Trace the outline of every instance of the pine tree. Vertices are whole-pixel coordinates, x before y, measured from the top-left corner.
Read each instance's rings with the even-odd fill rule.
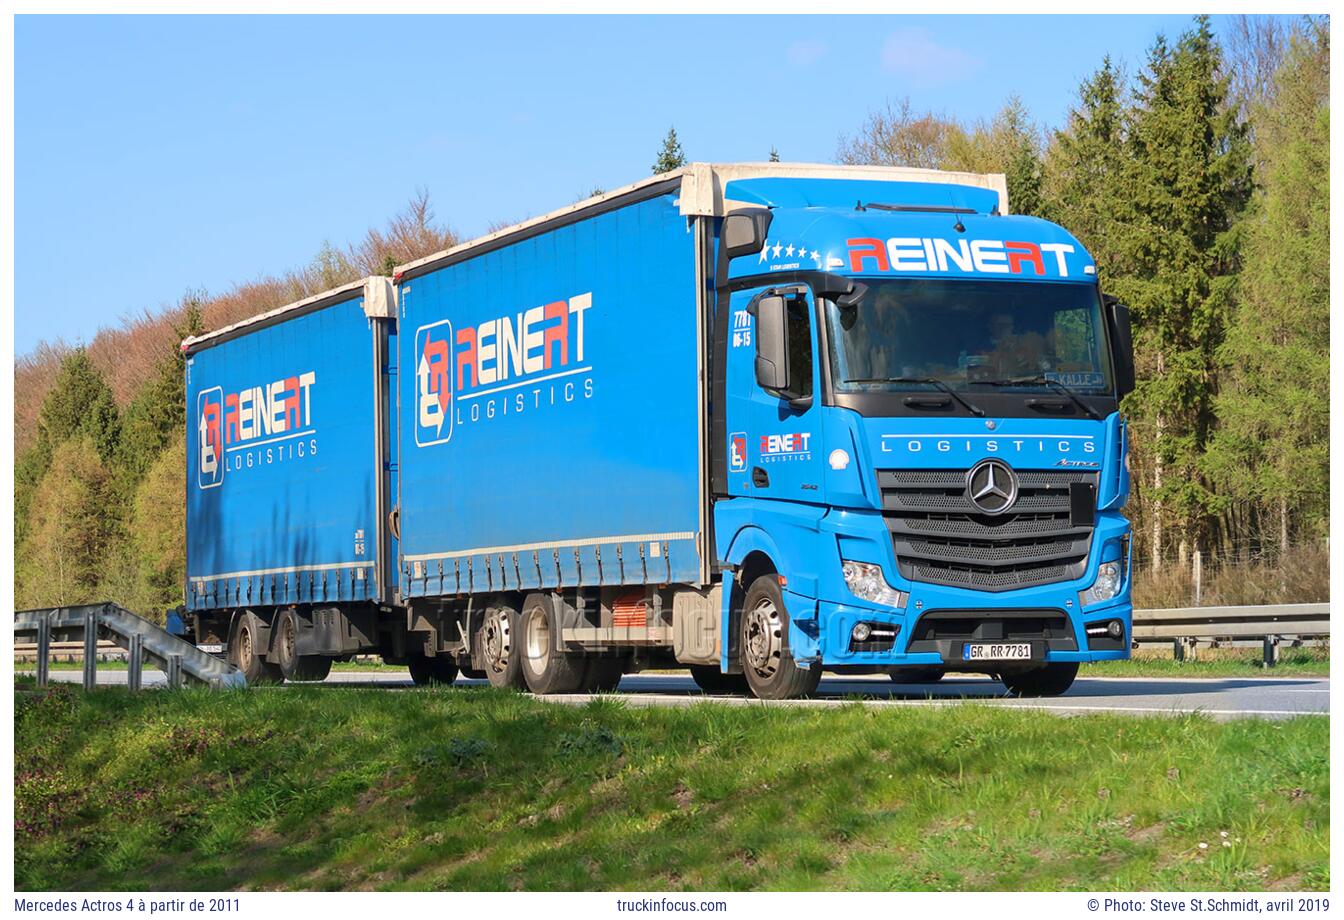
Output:
[[[1132,204],[1123,211],[1129,228],[1121,244],[1128,273],[1119,290],[1132,308],[1138,347],[1152,357],[1152,370],[1140,383],[1129,405],[1153,451],[1151,552],[1156,562],[1165,542],[1174,542],[1182,552],[1205,544],[1210,517],[1219,504],[1203,471],[1205,453],[1214,431],[1219,349],[1233,300],[1239,258],[1234,226],[1251,192],[1250,156],[1245,127],[1228,101],[1228,79],[1221,75],[1221,56],[1207,17],[1200,17],[1173,50],[1159,37],[1139,81],[1126,142],[1133,168]],[[1165,533],[1168,525],[1176,530],[1174,541]]]
[[[1287,53],[1251,111],[1261,172],[1254,206],[1242,224],[1244,261],[1235,316],[1219,354],[1228,382],[1215,401],[1221,424],[1208,465],[1222,495],[1242,498],[1228,509],[1232,514],[1253,510],[1265,521],[1263,527],[1286,553],[1294,532],[1315,536],[1328,533],[1329,445],[1329,24],[1309,23],[1289,41]]]
[[[64,358],[55,384],[44,401],[39,418],[39,439],[44,439],[51,448],[71,437],[82,436],[90,440],[101,459],[109,460],[116,449],[119,433],[119,418],[112,391],[103,376],[91,362],[85,349],[77,348]]]
[[[670,127],[663,141],[652,169],[653,174],[660,174],[678,169],[686,165],[687,161],[676,133],[675,127]]]
[[[1117,235],[1123,232],[1124,202],[1128,199],[1129,165],[1124,146],[1125,107],[1122,78],[1108,55],[1099,70],[1080,86],[1078,105],[1070,111],[1065,128],[1054,133],[1046,153],[1042,186],[1043,216],[1068,228],[1084,244],[1096,262],[1103,284],[1121,272],[1121,248]]]
[[[83,348],[77,348],[64,357],[55,382],[43,401],[34,442],[19,458],[15,470],[15,526],[16,546],[21,545],[27,532],[29,506],[39,484],[50,468],[56,448],[70,438],[86,438],[103,462],[110,460],[117,448],[120,435],[120,422],[112,391]]]

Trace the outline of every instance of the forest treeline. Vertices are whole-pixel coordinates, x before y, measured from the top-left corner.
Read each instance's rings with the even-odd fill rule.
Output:
[[[1012,210],[1056,220],[1075,234],[1095,257],[1103,287],[1132,307],[1139,386],[1123,405],[1131,426],[1135,555],[1153,572],[1195,553],[1228,561],[1251,556],[1263,565],[1307,545],[1324,566],[1320,545],[1328,535],[1329,25],[1325,17],[1288,21],[1258,17],[1238,19],[1220,44],[1204,17],[1173,40],[1158,36],[1133,74],[1106,58],[1080,86],[1065,125],[1044,127],[1013,97],[992,119],[970,124],[904,100],[881,103],[855,132],[839,139],[836,161],[1006,173]],[[158,613],[180,601],[183,578],[184,423],[182,366],[177,344],[183,335],[225,324],[453,245],[457,235],[435,219],[423,192],[385,226],[342,250],[327,244],[304,269],[242,285],[218,297],[192,292],[171,310],[147,311],[97,335],[86,348],[45,344],[16,364],[16,592],[20,607],[110,598],[134,610]],[[676,132],[669,130],[654,168],[674,167],[685,161]]]

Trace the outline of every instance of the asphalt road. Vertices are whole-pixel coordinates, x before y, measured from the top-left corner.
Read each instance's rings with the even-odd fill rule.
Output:
[[[616,695],[632,706],[675,706],[707,701],[728,705],[779,705],[825,707],[860,701],[872,707],[953,706],[969,702],[1012,708],[1034,709],[1060,715],[1077,715],[1101,712],[1136,715],[1203,713],[1221,721],[1238,718],[1284,718],[1308,714],[1329,715],[1330,706],[1328,678],[1236,678],[1214,679],[1149,678],[1080,678],[1065,696],[1041,699],[1019,699],[1008,697],[1001,682],[977,677],[949,677],[936,683],[895,685],[886,676],[825,676],[815,698],[771,704],[736,696],[704,696],[686,673],[627,674]],[[414,686],[404,671],[333,672],[321,686],[337,691],[346,687],[408,689]],[[125,670],[99,670],[100,685],[125,684]],[[81,671],[51,670],[52,680],[80,683]],[[571,694],[546,697],[550,701],[573,704],[586,702],[592,694]],[[145,671],[142,685],[147,688],[164,685],[162,672]],[[480,686],[485,682],[460,680],[460,686]]]

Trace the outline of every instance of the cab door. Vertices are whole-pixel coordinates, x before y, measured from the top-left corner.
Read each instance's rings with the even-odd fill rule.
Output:
[[[811,502],[821,501],[823,447],[820,418],[820,385],[813,299],[810,290],[802,284],[759,288],[733,293],[730,303],[726,390],[728,443],[726,455],[729,494],[733,495]],[[763,387],[756,370],[761,347],[758,331],[763,298],[783,297],[783,326],[788,345],[778,357],[787,361],[787,389]]]

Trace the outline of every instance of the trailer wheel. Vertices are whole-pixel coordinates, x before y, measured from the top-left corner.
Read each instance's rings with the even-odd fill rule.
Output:
[[[908,667],[894,667],[888,672],[892,681],[899,684],[912,683],[930,683],[939,681],[947,674],[943,668],[912,666]]]
[[[523,635],[522,650],[522,672],[529,688],[538,695],[575,692],[583,685],[587,665],[582,657],[568,653],[562,642],[560,624],[549,595],[535,593],[528,596],[524,604],[521,618]]]
[[[248,610],[238,616],[234,623],[228,647],[228,660],[241,671],[249,685],[283,682],[283,674],[279,666],[262,658],[261,653],[264,646],[260,637],[262,622]]]
[[[716,665],[691,665],[689,669],[693,680],[702,691],[709,694],[744,694],[750,691],[745,675],[725,673]]]
[[[1022,671],[1001,673],[1000,678],[1011,694],[1021,697],[1037,697],[1062,695],[1073,685],[1079,670],[1078,662],[1048,664]]]
[[[297,612],[285,609],[276,620],[272,645],[278,666],[286,679],[292,681],[324,681],[331,670],[332,657],[317,655],[299,655],[296,650],[299,628]]]
[[[477,634],[477,643],[485,676],[493,686],[502,688],[525,689],[521,666],[522,653],[518,614],[509,606],[498,604],[488,608]]]
[[[445,656],[412,655],[408,661],[408,668],[413,681],[418,687],[430,684],[452,685],[458,674],[458,667],[452,659]]]
[[[748,589],[741,618],[741,650],[743,669],[748,685],[756,697],[763,699],[788,699],[809,695],[817,689],[821,675],[820,667],[804,669],[799,667],[792,656],[788,642],[789,620],[777,576],[769,574],[758,577]]]

